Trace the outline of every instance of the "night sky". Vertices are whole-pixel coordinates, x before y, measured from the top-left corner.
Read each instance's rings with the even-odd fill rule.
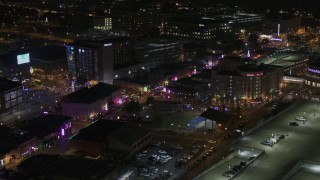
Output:
[[[295,8],[299,10],[310,10],[314,12],[315,12],[319,9],[320,5],[320,0],[228,0],[233,3],[238,3],[242,6],[248,8],[258,9],[262,10],[267,8],[270,9],[278,10],[279,9],[290,9]]]

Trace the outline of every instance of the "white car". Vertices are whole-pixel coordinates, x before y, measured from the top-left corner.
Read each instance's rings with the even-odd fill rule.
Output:
[[[297,117],[296,120],[299,121],[306,121],[306,119],[305,118],[301,116],[302,117]]]

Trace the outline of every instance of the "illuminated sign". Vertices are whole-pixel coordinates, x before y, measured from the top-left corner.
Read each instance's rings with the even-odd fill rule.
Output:
[[[25,54],[17,55],[17,61],[18,65],[28,63],[30,62],[30,57],[28,52],[27,54]]]
[[[263,74],[263,72],[258,72],[260,73],[242,73],[241,76],[252,77],[262,76]]]
[[[308,67],[308,71],[315,73],[320,74],[320,70],[316,69],[311,69],[313,68]]]
[[[145,92],[147,92],[149,88],[146,86],[143,88],[144,93]]]
[[[111,46],[112,46],[112,43],[107,43],[103,45],[106,47]]]
[[[278,41],[282,42],[283,40],[280,38],[271,38],[271,41]]]

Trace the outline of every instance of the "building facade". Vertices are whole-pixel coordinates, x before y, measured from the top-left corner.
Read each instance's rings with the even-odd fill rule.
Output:
[[[171,62],[175,62],[179,60],[181,60],[183,45],[181,41],[180,41],[158,40],[157,41],[153,41],[140,43],[136,45],[135,50],[135,57],[138,61],[143,62],[155,62],[159,64]]]
[[[109,84],[100,83],[90,88],[83,88],[62,98],[61,102],[62,110],[62,115],[70,116],[77,120],[84,121],[88,120],[95,116],[99,113],[104,112],[108,110],[108,103],[111,103],[111,101],[116,101],[116,97],[119,97],[121,93],[120,88]]]
[[[14,82],[5,78],[0,77],[0,113],[7,111],[18,106],[23,103],[24,98],[23,95],[23,88],[22,84],[18,83],[19,82]]]
[[[265,66],[267,67],[257,68],[252,69],[250,68],[239,69],[236,71],[212,71],[212,85],[213,93],[214,97],[220,99],[225,99],[234,102],[241,99],[253,99],[269,97],[271,96],[273,92],[280,89],[280,85],[282,81],[283,73],[282,67],[274,66]]]
[[[320,64],[318,63],[309,63],[306,71],[304,77],[304,81],[303,88],[304,90],[302,94],[303,98],[307,99],[311,99],[320,101]]]
[[[223,37],[230,36],[232,32],[231,26],[230,25],[227,20],[215,20],[211,18],[201,17],[197,18],[189,17],[177,17],[175,18],[171,18],[167,20],[164,24],[164,34],[168,36],[175,37],[180,37],[185,39],[194,40],[199,40],[206,41],[214,39],[223,39]]]
[[[133,64],[133,44],[131,39],[127,37],[113,37],[108,39],[100,41],[80,41],[66,46],[69,73],[81,81],[93,80],[111,83],[113,78],[113,70],[128,66]]]

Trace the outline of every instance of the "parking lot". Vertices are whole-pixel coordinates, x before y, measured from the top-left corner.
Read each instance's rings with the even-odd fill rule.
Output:
[[[205,148],[202,146],[185,147],[178,144],[171,144],[156,142],[151,145],[138,153],[137,152],[135,160],[131,165],[138,168],[138,175],[139,179],[168,179],[176,174],[178,174],[185,171],[192,170],[192,169],[206,160],[207,156],[211,156],[216,150],[212,147],[207,147]]]
[[[233,179],[246,180],[255,180],[258,178],[261,180],[281,179],[294,165],[298,161],[302,159],[308,159],[316,161],[320,161],[320,156],[318,152],[320,145],[317,143],[320,136],[320,113],[316,110],[320,108],[319,102],[306,101],[302,101],[273,119],[273,120],[259,129],[239,140],[235,145],[241,147],[253,147],[256,149],[260,149],[265,151],[264,155],[258,158],[253,164],[249,166],[237,176]],[[267,139],[278,133],[282,135],[286,135],[285,139],[271,146],[260,144]],[[209,171],[198,179],[221,179],[221,173],[211,173]],[[306,118],[306,122],[296,120],[296,118],[302,116]],[[297,122],[299,126],[292,126],[288,124],[291,122]],[[296,175],[306,173],[303,170]],[[310,180],[314,179],[310,174]]]
[[[291,180],[301,180],[303,179],[310,180],[308,179],[312,180],[319,179],[320,173],[320,166],[318,165],[310,164],[306,164],[306,165],[297,171],[290,179]]]
[[[227,180],[233,177],[233,178],[237,176],[240,172],[244,170],[248,167],[252,165],[258,159],[260,154],[263,153],[262,151],[257,149],[251,148],[241,148],[236,150],[235,149],[234,153],[230,154],[226,159],[221,162],[221,164],[216,167],[213,167],[205,172],[201,175],[196,178],[197,180],[214,178],[216,180]]]

